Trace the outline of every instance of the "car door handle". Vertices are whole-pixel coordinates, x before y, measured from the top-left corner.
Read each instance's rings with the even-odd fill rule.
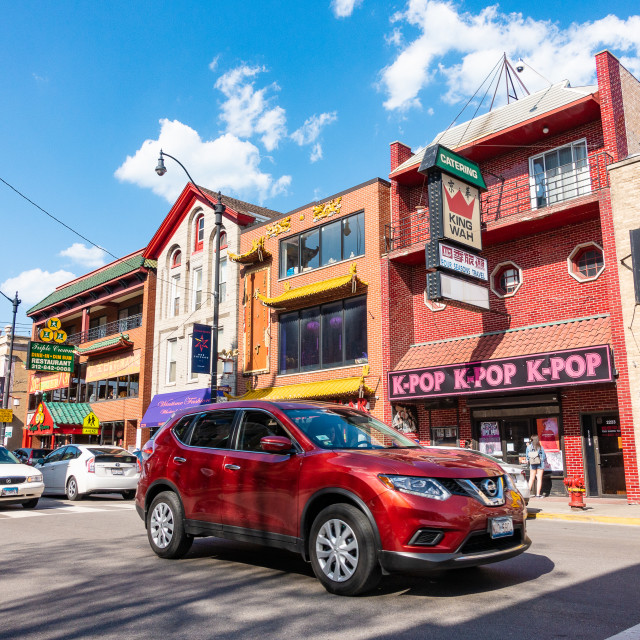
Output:
[[[225,469],[233,470],[237,470],[241,469],[241,467],[237,465],[233,464],[226,464],[224,465]]]
[[[175,457],[174,456],[173,461],[180,464],[185,462],[187,461],[185,458],[181,457]]]

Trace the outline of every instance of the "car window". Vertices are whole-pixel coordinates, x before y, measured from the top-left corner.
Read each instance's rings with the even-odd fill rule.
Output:
[[[228,448],[229,444],[232,427],[235,415],[235,411],[213,411],[198,415],[192,429],[189,444],[194,447],[215,448]]]
[[[183,443],[187,444],[189,429],[198,414],[192,414],[184,417],[180,419],[176,425],[174,426],[173,431],[177,439]]]
[[[46,457],[43,463],[47,464],[61,460],[62,457],[67,447],[63,447],[54,451]]]
[[[74,459],[78,456],[79,452],[77,448],[69,446],[70,447],[67,447],[61,459],[64,461],[66,460],[70,460]]]
[[[34,458],[41,458],[46,456],[47,454],[51,453],[51,449],[32,449],[31,456]]]
[[[238,438],[238,449],[249,451],[263,451],[260,444],[261,438],[272,435],[281,436],[290,438],[290,436],[275,418],[271,414],[260,411],[248,411],[244,412]]]
[[[16,456],[11,453],[11,452],[4,448],[0,448],[0,464],[19,464],[20,462]]]

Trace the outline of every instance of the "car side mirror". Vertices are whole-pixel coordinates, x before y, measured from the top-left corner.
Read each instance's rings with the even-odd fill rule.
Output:
[[[282,436],[274,436],[266,436],[260,439],[261,447],[263,451],[273,453],[283,453],[290,452],[293,447],[293,443],[289,438]]]

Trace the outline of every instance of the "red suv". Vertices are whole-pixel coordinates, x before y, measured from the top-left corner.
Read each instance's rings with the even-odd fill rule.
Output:
[[[354,595],[374,588],[383,572],[422,572],[479,565],[513,557],[525,551],[531,544],[525,529],[526,507],[510,478],[497,464],[465,450],[424,448],[366,413],[334,404],[316,403],[244,401],[202,406],[175,414],[156,434],[137,489],[136,507],[145,524],[151,548],[162,558],[178,558],[187,553],[195,536],[213,536],[256,543],[296,551],[312,564],[315,575],[330,593]]]

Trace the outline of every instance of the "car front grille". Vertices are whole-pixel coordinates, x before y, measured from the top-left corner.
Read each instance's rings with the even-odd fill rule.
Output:
[[[26,481],[26,476],[12,476],[10,477],[6,477],[0,478],[0,487],[2,486],[14,484],[20,484]]]
[[[522,542],[522,529],[518,527],[514,527],[514,532],[512,536],[493,539],[488,532],[485,531],[472,533],[462,545],[458,551],[464,555],[476,553],[507,550],[519,546]]]
[[[490,506],[501,506],[505,504],[504,492],[507,485],[502,476],[496,476],[488,478],[459,479],[445,478],[437,478],[437,481],[445,487],[451,494],[473,498],[485,505]],[[492,494],[488,489],[493,486],[494,490]]]

